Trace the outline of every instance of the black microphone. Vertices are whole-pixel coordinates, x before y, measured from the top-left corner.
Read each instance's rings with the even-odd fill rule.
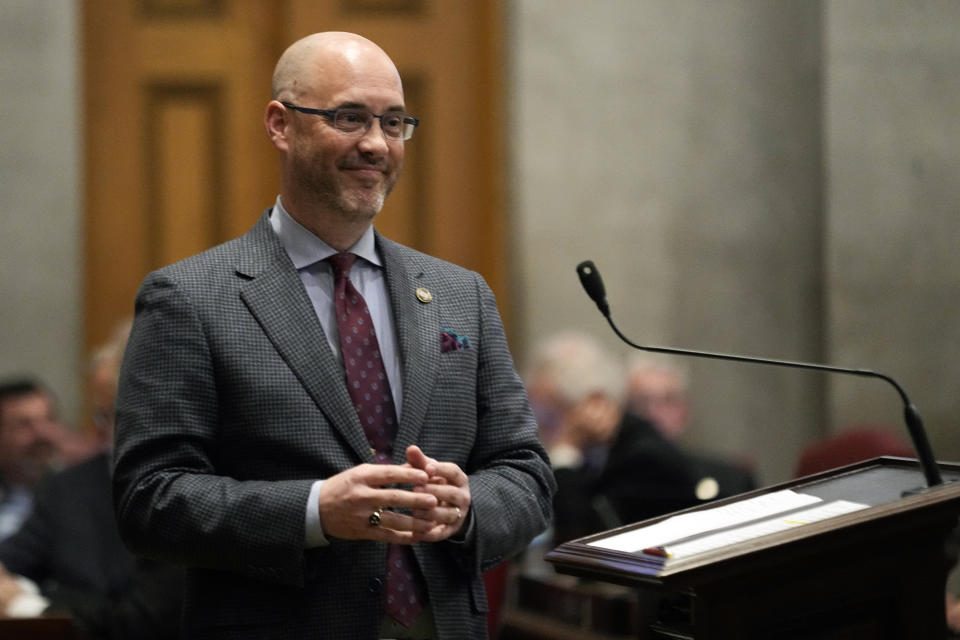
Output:
[[[887,382],[895,388],[903,403],[905,420],[913,446],[918,456],[928,487],[944,484],[934,457],[919,413],[900,384],[888,375],[870,370],[846,368],[827,365],[684,349],[659,346],[647,346],[634,343],[621,332],[612,320],[606,299],[605,288],[598,270],[592,261],[586,260],[577,265],[577,272],[584,288],[591,299],[595,302],[617,336],[631,347],[644,351],[786,367],[850,374],[865,377],[878,378]]]
[[[597,305],[602,314],[609,320],[610,316],[609,306],[606,300],[605,288],[601,277],[592,261],[583,261],[577,267],[577,272],[580,278],[582,285],[590,297]]]

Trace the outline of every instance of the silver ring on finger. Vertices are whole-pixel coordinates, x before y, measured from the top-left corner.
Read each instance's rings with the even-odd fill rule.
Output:
[[[382,513],[380,508],[371,513],[368,520],[371,527],[378,527],[381,523],[381,517]]]

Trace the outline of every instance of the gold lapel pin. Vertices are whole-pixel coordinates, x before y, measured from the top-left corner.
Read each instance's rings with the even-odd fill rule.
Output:
[[[417,288],[415,293],[418,300],[422,303],[426,304],[432,301],[433,297],[430,291],[422,287]]]

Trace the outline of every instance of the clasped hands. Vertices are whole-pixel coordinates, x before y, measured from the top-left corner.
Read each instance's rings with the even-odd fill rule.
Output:
[[[471,502],[467,475],[454,463],[440,462],[425,455],[419,447],[412,445],[406,449],[406,465],[362,464],[333,476],[323,482],[319,495],[319,512],[322,529],[326,535],[344,539],[367,539],[399,544],[411,544],[418,541],[434,542],[446,539],[460,531],[466,521]],[[379,525],[372,526],[370,515],[379,512]],[[412,489],[396,488],[396,485],[411,485]],[[409,515],[396,510],[409,510]]]

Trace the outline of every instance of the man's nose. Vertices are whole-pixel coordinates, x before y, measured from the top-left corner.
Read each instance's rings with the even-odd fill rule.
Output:
[[[373,153],[386,154],[389,148],[388,140],[382,128],[382,121],[378,118],[373,118],[371,123],[362,136],[359,143],[364,151],[368,151]]]

